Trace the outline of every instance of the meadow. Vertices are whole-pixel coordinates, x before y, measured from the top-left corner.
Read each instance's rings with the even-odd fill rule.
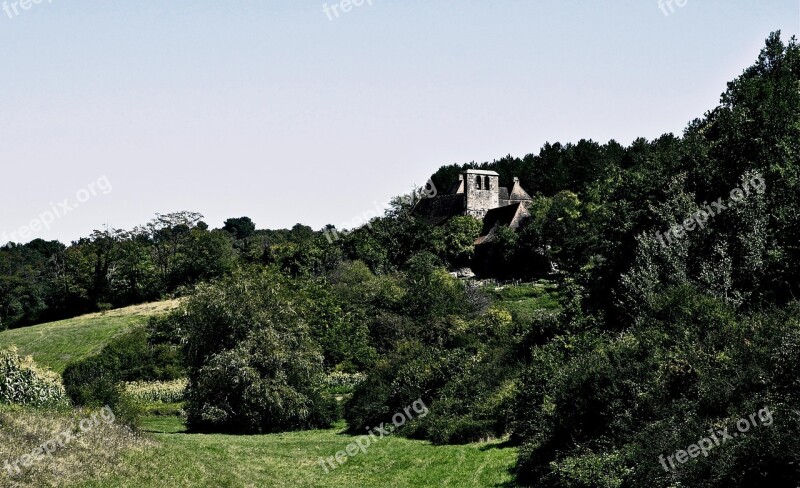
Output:
[[[410,440],[396,436],[382,439],[364,453],[352,457],[343,465],[326,473],[319,464],[319,458],[331,456],[345,448],[355,438],[342,434],[344,423],[332,429],[254,436],[184,434],[182,420],[176,417],[151,417],[143,420],[143,428],[154,436],[156,445],[144,450],[134,450],[123,456],[123,463],[106,477],[69,485],[82,488],[104,488],[109,486],[131,488],[187,486],[216,488],[221,487],[338,487],[343,486],[376,487],[425,487],[429,486],[480,487],[513,486],[511,470],[516,460],[516,449],[504,446],[501,441],[455,446],[432,446],[429,442]]]

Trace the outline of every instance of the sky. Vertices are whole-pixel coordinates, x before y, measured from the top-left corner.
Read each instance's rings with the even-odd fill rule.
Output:
[[[442,165],[537,153],[545,142],[616,141],[626,145],[638,137],[652,139],[669,132],[680,134],[688,123],[716,106],[727,84],[755,61],[770,31],[781,30],[785,41],[800,30],[800,0],[662,0],[575,1],[567,0],[363,0],[360,6],[329,0],[124,1],[115,0],[0,0],[0,241],[25,242],[37,237],[69,242],[105,226],[127,229],[146,223],[157,214],[185,210],[201,212],[212,229],[231,217],[250,216],[260,228],[289,228],[299,222],[318,229],[329,223],[340,227],[422,184]]]

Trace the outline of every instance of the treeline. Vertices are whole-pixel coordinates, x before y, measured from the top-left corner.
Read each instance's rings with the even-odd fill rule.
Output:
[[[9,328],[158,299],[193,283],[229,272],[234,265],[236,258],[230,234],[220,230],[212,231],[200,220],[202,216],[191,211],[158,216],[147,224],[129,231],[110,229],[98,231],[67,246],[59,242],[38,239],[23,245],[11,243],[0,249],[0,328]]]
[[[0,249],[0,330],[71,317],[85,313],[183,295],[198,283],[228,275],[237,267],[252,265],[274,265],[290,276],[320,276],[333,269],[344,260],[363,260],[375,271],[385,273],[400,270],[412,255],[423,250],[434,252],[447,266],[468,265],[473,254],[473,242],[480,230],[480,222],[464,217],[455,219],[443,228],[432,228],[410,216],[414,198],[397,197],[387,214],[352,232],[337,234],[336,240],[330,238],[331,232],[316,231],[300,223],[287,230],[258,230],[250,217],[229,218],[221,229],[209,229],[199,213],[186,211],[160,215],[147,224],[128,231],[115,229],[98,230],[68,246],[56,241],[35,240],[26,244],[11,243]]]
[[[247,217],[228,219],[222,229],[209,229],[200,213],[184,211],[157,216],[147,224],[128,231],[116,229],[98,230],[68,246],[56,241],[35,240],[26,244],[10,243],[0,249],[0,330],[60,319],[95,311],[121,307],[183,294],[196,283],[226,275],[241,264],[281,262],[293,273],[317,272],[323,265],[329,252],[311,248],[311,241],[321,242],[319,233],[299,224],[290,230],[257,230],[255,224]]]

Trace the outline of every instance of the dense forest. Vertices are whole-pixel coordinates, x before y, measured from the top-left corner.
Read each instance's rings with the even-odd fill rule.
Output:
[[[186,410],[193,431],[260,433],[328,426],[342,414],[352,433],[362,433],[422,398],[431,413],[404,426],[401,434],[442,444],[505,437],[520,448],[517,480],[541,487],[713,487],[796,486],[800,478],[800,417],[800,257],[800,45],[773,32],[754,65],[727,86],[717,107],[689,124],[682,135],[667,134],[652,141],[640,139],[626,147],[614,141],[546,144],[537,154],[440,168],[432,177],[437,188],[448,188],[464,168],[494,169],[507,185],[515,175],[533,196],[529,219],[517,230],[501,229],[495,240],[474,249],[481,222],[461,216],[435,228],[413,217],[414,196],[397,197],[385,215],[332,241],[326,233],[299,224],[290,230],[258,230],[249,217],[230,218],[221,229],[210,230],[197,212],[167,213],[132,231],[105,229],[68,246],[39,240],[0,249],[0,327],[9,328],[172,296],[186,296],[175,313],[151,321],[146,331],[119,339],[96,357],[69,366],[63,375],[67,392],[76,404],[116,402],[114,382],[189,376]],[[508,310],[494,305],[493,288],[455,279],[447,271],[470,265],[477,256],[491,264],[488,279],[552,282],[557,303],[537,310]],[[686,463],[674,454],[749,417],[754,426],[745,436],[712,445]],[[326,373],[366,374],[345,405],[338,404],[323,388]]]

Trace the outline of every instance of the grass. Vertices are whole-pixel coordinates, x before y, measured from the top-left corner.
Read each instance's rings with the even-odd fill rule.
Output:
[[[114,467],[119,465],[123,454],[130,455],[135,452],[143,452],[153,441],[136,434],[114,422],[114,417],[107,412],[95,409],[79,410],[37,410],[31,408],[0,406],[0,462],[4,464],[0,470],[0,486],[26,488],[59,487],[89,479],[97,479],[107,476]],[[37,448],[47,449],[49,455],[35,452]],[[65,432],[72,433],[68,437]]]
[[[397,437],[384,438],[368,448],[366,452],[351,457],[345,464],[326,474],[319,464],[319,458],[333,456],[357,438],[341,434],[344,424],[334,429],[256,436],[204,435],[183,433],[182,419],[162,417],[144,419],[145,428],[155,433],[156,447],[133,451],[125,455],[117,473],[111,476],[69,485],[78,488],[104,488],[109,486],[134,488],[184,486],[199,487],[339,487],[343,486],[374,487],[485,487],[512,486],[510,469],[516,460],[516,449],[507,447],[498,442],[456,446],[433,446],[429,443]]]
[[[140,305],[104,312],[97,313],[66,320],[0,332],[0,348],[16,345],[21,356],[32,356],[37,365],[49,368],[59,373],[63,372],[67,364],[77,359],[81,359],[98,352],[110,339],[136,326],[144,324],[149,316],[159,314],[177,306],[177,300]]]
[[[510,312],[515,318],[527,320],[543,311],[550,312],[557,312],[560,308],[558,301],[558,288],[556,284],[545,280],[540,280],[534,283],[511,285],[496,287],[489,287],[485,290],[495,300],[497,305],[501,306]]]

